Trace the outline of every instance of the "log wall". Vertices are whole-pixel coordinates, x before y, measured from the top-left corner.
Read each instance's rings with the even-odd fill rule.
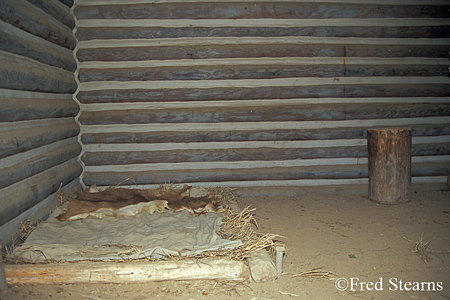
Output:
[[[112,185],[130,177],[139,185],[160,184],[166,181],[207,186],[226,185],[245,187],[334,185],[353,184],[367,185],[367,129],[390,126],[412,127],[412,182],[444,187],[450,170],[450,102],[449,57],[450,6],[447,0],[307,1],[208,1],[204,0],[170,1],[78,0],[75,5],[78,71],[79,88],[76,95],[81,107],[80,123],[85,169],[83,179],[85,184]]]
[[[76,22],[70,11],[72,4],[68,1],[46,0],[42,1],[10,0],[0,0],[0,166],[2,173],[0,179],[0,245],[8,246],[17,235],[22,221],[29,220],[33,223],[46,216],[59,203],[55,195],[60,188],[67,193],[79,184],[79,177],[83,170],[77,159],[82,150],[78,140],[80,129],[75,120],[80,108],[72,96],[78,87],[74,74],[77,68],[73,53],[76,46],[76,39],[72,31]]]

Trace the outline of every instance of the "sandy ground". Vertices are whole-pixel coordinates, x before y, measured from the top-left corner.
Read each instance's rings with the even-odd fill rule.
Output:
[[[90,299],[94,300],[111,299],[410,299],[450,299],[450,192],[427,192],[414,194],[412,201],[405,204],[390,206],[376,205],[360,195],[345,195],[313,193],[296,197],[277,197],[239,198],[239,207],[250,205],[255,208],[255,216],[262,231],[281,235],[288,248],[281,279],[267,283],[243,283],[208,281],[159,282],[153,283],[119,284],[49,285],[15,285],[0,293],[0,300],[29,299]],[[332,272],[337,277],[327,279],[307,278],[295,275],[317,268],[325,272]],[[426,263],[414,250],[417,245],[425,249],[430,260]]]

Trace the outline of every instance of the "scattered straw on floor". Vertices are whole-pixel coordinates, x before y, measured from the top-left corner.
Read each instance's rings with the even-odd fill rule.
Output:
[[[333,280],[337,278],[337,276],[335,273],[328,271],[321,270],[321,267],[317,268],[316,268],[298,273],[292,275],[292,277],[314,278],[317,279]]]
[[[422,259],[425,264],[428,264],[429,261],[431,261],[431,257],[428,255],[432,252],[428,248],[431,241],[431,240],[425,243],[423,241],[423,234],[424,236],[423,232],[422,234],[419,241],[416,242],[415,245],[413,252],[414,252]]]

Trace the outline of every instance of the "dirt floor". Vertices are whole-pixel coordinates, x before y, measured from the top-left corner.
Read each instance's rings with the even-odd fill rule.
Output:
[[[305,299],[450,299],[450,192],[415,193],[411,202],[392,206],[377,205],[360,195],[345,195],[314,193],[297,197],[277,197],[239,198],[239,207],[252,206],[261,231],[281,235],[288,248],[281,279],[268,283],[242,283],[211,281],[193,281],[126,284],[44,285],[15,285],[0,293],[0,300],[29,299],[89,299],[93,300],[114,299]],[[328,275],[323,278],[315,278],[299,276],[312,270],[318,274]]]

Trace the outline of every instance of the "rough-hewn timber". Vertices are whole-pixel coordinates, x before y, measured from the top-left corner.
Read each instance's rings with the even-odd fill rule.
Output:
[[[397,0],[361,1],[357,0],[275,1],[222,1],[190,0],[181,2],[140,0],[132,2],[79,0],[74,10],[77,21],[76,35],[79,40],[76,56],[80,63],[78,75],[79,89],[76,95],[81,104],[81,141],[85,144],[83,158],[85,164],[84,183],[110,185],[132,176],[142,185],[160,183],[166,180],[211,186],[218,184],[241,186],[280,185],[367,184],[367,152],[366,147],[367,129],[383,126],[409,126],[413,135],[413,182],[441,184],[448,166],[450,126],[448,60],[449,3],[445,1]]]
[[[16,239],[22,222],[29,219],[33,225],[42,218],[46,218],[51,210],[56,206],[55,195],[58,190],[68,193],[78,186],[82,168],[77,159],[82,147],[78,142],[79,127],[75,119],[81,107],[72,99],[77,86],[74,73],[78,67],[72,53],[77,43],[72,31],[76,23],[70,12],[70,0],[63,3],[56,0],[1,0],[0,5],[0,106],[0,168],[3,172],[0,181],[0,243],[3,249]]]

